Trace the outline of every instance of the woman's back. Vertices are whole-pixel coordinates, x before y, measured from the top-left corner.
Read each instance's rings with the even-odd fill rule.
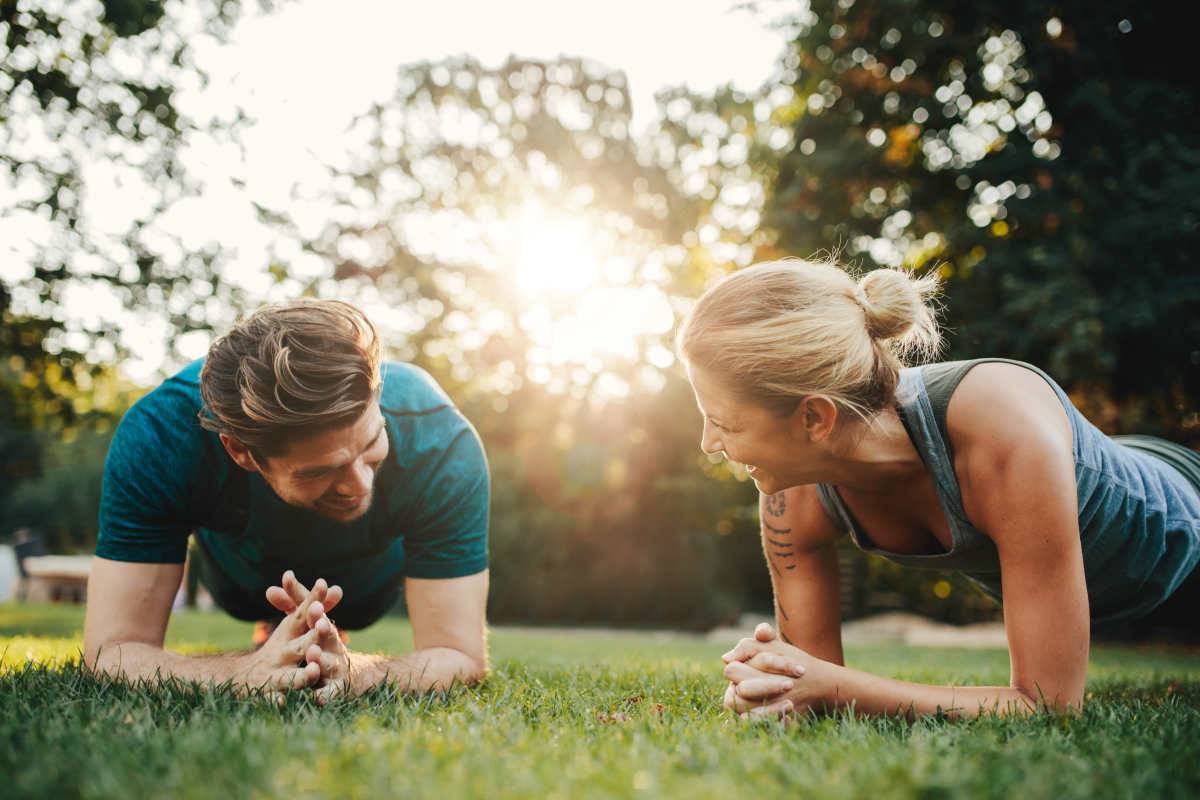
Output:
[[[888,552],[875,547],[863,531],[857,529],[852,515],[833,486],[821,485],[818,493],[827,512],[864,549],[908,566],[961,570],[999,600],[1001,589],[999,559],[992,540],[972,525],[965,512],[946,420],[951,397],[967,373],[979,364],[993,362],[1016,364],[1041,376],[1059,397],[1071,427],[1081,540],[1092,618],[1099,623],[1142,617],[1169,596],[1200,561],[1200,456],[1180,446],[1148,437],[1109,438],[1078,413],[1063,390],[1039,368],[998,358],[927,365],[903,370],[895,398],[898,414],[932,478],[952,535],[953,547],[945,553],[915,555]]]

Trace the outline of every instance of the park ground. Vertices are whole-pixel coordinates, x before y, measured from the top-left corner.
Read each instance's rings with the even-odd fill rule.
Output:
[[[719,655],[728,644],[685,634],[495,630],[491,638],[493,673],[484,685],[440,695],[402,698],[384,690],[322,708],[298,694],[282,709],[263,699],[241,700],[224,691],[177,686],[138,689],[89,675],[77,667],[83,611],[76,607],[0,605],[0,794],[7,798],[410,797],[564,798],[585,797],[854,797],[1189,798],[1200,796],[1200,651],[1164,648],[1095,647],[1085,708],[1078,717],[1043,714],[1028,719],[922,720],[805,719],[791,726],[742,724],[721,711]],[[848,664],[917,681],[1004,683],[1009,669],[1003,649],[960,649],[878,644],[848,647]],[[216,614],[178,613],[170,626],[168,647],[199,653],[246,646],[250,627]],[[411,645],[410,630],[401,619],[390,618],[351,639],[360,650],[402,650]]]

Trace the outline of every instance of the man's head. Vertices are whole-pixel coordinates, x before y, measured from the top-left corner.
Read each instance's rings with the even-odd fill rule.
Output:
[[[201,374],[201,426],[218,433],[230,457],[242,468],[260,473],[282,500],[342,522],[362,516],[370,505],[373,476],[389,451],[384,421],[378,407],[380,387],[380,341],[372,324],[357,308],[338,301],[310,301],[260,309],[212,344]]]

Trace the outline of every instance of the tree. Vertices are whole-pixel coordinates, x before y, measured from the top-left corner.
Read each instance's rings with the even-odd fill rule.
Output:
[[[731,560],[758,561],[751,486],[703,459],[695,444],[698,427],[692,395],[669,350],[681,276],[693,269],[681,241],[695,225],[695,203],[676,186],[677,176],[631,134],[631,108],[624,74],[573,57],[544,62],[514,58],[494,70],[466,58],[402,68],[394,95],[361,117],[346,135],[351,162],[331,175],[332,197],[300,188],[314,208],[263,210],[266,216],[304,241],[295,260],[280,265],[289,275],[310,274],[309,292],[352,299],[381,323],[394,354],[429,368],[478,427],[489,454],[494,486],[492,617],[504,619],[707,625],[737,609],[744,586]],[[308,218],[330,220],[313,234],[302,236]]]
[[[1198,88],[1189,75],[1187,35],[1168,6],[1118,3],[957,3],[902,0],[816,0],[792,21],[799,31],[782,66],[782,81],[794,91],[793,101],[774,112],[792,131],[791,145],[768,168],[774,172],[764,215],[779,251],[802,255],[822,250],[838,251],[861,264],[940,270],[947,279],[947,315],[954,357],[1005,355],[1038,363],[1082,395],[1089,390],[1120,403],[1120,413],[1101,418],[1108,427],[1196,438],[1200,429],[1200,274],[1191,263],[1200,233],[1200,140],[1195,113]]]

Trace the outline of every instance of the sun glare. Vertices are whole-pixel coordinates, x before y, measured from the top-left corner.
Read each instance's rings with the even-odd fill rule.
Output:
[[[646,362],[665,367],[665,349],[647,341],[670,330],[675,321],[671,306],[660,286],[644,277],[611,232],[599,232],[586,218],[545,212],[540,205],[526,205],[515,219],[504,223],[508,258],[521,308],[517,320],[534,344],[528,354],[531,381],[553,384],[555,375],[589,373],[600,378],[596,383],[612,396],[627,393],[606,373],[606,366]]]

